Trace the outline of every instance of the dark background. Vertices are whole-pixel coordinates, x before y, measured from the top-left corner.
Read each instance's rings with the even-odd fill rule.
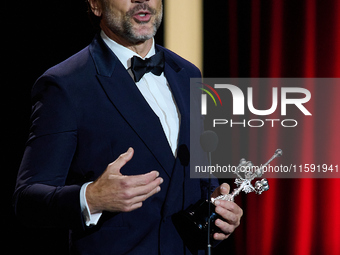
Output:
[[[23,254],[29,252],[34,254],[66,254],[68,242],[68,234],[66,230],[35,229],[27,228],[15,218],[13,210],[11,198],[14,190],[17,172],[20,164],[29,130],[29,121],[31,108],[30,99],[30,92],[35,80],[49,68],[74,54],[89,44],[94,34],[94,30],[87,16],[85,1],[50,0],[52,1],[13,1],[4,3],[1,18],[3,26],[2,35],[2,68],[1,73],[2,101],[2,127],[4,131],[1,136],[2,156],[2,170],[5,174],[1,186],[5,195],[2,204],[2,218],[5,236],[3,251],[7,250],[11,254]]]
[[[30,91],[35,81],[49,68],[68,58],[88,45],[91,41],[96,32],[87,14],[87,6],[84,0],[71,1],[67,0],[51,0],[47,1],[19,1],[5,2],[1,12],[1,20],[3,25],[2,38],[2,66],[1,70],[2,104],[2,128],[3,132],[1,137],[2,157],[2,169],[4,173],[1,186],[4,193],[1,212],[5,239],[2,242],[2,251],[8,250],[12,254],[21,254],[25,253],[40,254],[66,254],[68,247],[68,230],[62,229],[36,229],[27,227],[16,219],[12,205],[12,195],[14,191],[17,173],[24,150],[29,131],[31,106],[30,99]],[[163,23],[156,36],[156,43],[163,45]]]
[[[15,219],[11,199],[14,189],[16,177],[28,135],[30,111],[30,92],[35,80],[49,68],[69,57],[88,45],[94,36],[95,32],[87,16],[87,8],[84,0],[55,0],[43,1],[7,1],[2,3],[1,14],[2,33],[1,70],[2,122],[1,149],[2,193],[4,194],[1,207],[1,216],[5,239],[1,250],[14,254],[32,253],[41,254],[66,254],[68,243],[67,230],[27,228]],[[204,0],[204,77],[340,77],[340,4],[337,0]],[[270,181],[271,190],[260,196],[252,194],[239,196],[237,202],[245,211],[241,225],[229,239],[218,247],[214,254],[340,254],[340,226],[339,179],[275,179]],[[326,89],[323,98],[325,109],[319,109],[319,114],[332,110],[335,115],[327,117],[330,121],[324,125],[307,121],[303,123],[304,131],[299,137],[284,136],[273,129],[254,132],[240,138],[250,136],[252,145],[249,149],[249,154],[261,163],[276,149],[277,143],[294,141],[295,149],[299,151],[295,158],[301,158],[301,163],[311,163],[315,158],[333,163],[339,162],[339,152],[340,137],[338,129],[340,122],[338,116],[340,105],[336,95],[340,95],[340,89],[334,87],[334,91]],[[163,45],[163,31],[161,26],[156,38],[157,43]],[[264,159],[255,157],[259,150],[264,150]],[[233,148],[234,155],[239,160],[238,148]],[[266,142],[264,147],[257,147],[260,140]],[[237,142],[240,137],[233,134],[233,139]]]

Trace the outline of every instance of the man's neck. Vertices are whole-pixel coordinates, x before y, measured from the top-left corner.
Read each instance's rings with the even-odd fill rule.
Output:
[[[107,36],[114,41],[123,46],[135,52],[143,58],[147,55],[151,48],[153,43],[153,39],[152,38],[148,40],[139,42],[135,44],[134,44],[123,38],[115,34],[109,29],[105,27],[102,28],[102,29]]]

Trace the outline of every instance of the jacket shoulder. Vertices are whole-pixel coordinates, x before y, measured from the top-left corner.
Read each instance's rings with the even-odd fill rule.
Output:
[[[178,68],[182,68],[186,69],[190,77],[201,77],[201,72],[198,67],[197,67],[192,63],[182,57],[170,50],[166,48],[159,45],[157,45],[157,49],[163,51],[165,55],[165,58],[167,58],[167,62],[177,67]]]
[[[32,98],[37,94],[41,93],[47,90],[45,89],[52,86],[56,86],[63,90],[68,91],[74,91],[85,85],[87,83],[93,80],[88,78],[93,76],[89,75],[93,73],[94,78],[96,73],[91,55],[89,49],[89,45],[87,47],[78,52],[67,59],[54,66],[50,68],[38,78],[32,88],[31,94]]]
[[[89,46],[88,46],[83,49],[65,60],[58,64],[48,69],[43,75],[43,76],[48,75],[46,76],[58,77],[62,77],[79,76],[83,74],[88,73],[90,68],[93,67],[93,61],[89,50]]]

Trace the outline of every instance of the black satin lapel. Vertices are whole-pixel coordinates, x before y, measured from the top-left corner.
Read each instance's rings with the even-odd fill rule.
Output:
[[[178,142],[178,146],[182,144],[186,144],[189,149],[190,119],[190,80],[184,70],[183,68],[177,72],[167,64],[165,66],[165,74],[175,100],[177,106],[181,116],[180,125],[179,137]]]
[[[166,63],[164,72],[170,87],[177,106],[179,111],[181,115],[180,128],[178,142],[178,146],[185,144],[189,149],[190,147],[190,87],[190,79],[186,73],[184,69],[177,68],[177,69],[167,63]],[[176,160],[176,166],[172,173],[171,180],[162,213],[162,216],[165,217],[179,211],[181,208],[183,197],[183,191],[184,171],[189,175],[189,168],[181,166],[178,157]]]

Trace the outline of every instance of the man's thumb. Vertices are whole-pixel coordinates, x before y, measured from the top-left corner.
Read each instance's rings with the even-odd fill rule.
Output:
[[[132,159],[134,152],[133,148],[130,147],[126,152],[122,154],[113,162],[112,162],[109,166],[111,173],[120,174],[120,170],[126,163]]]

